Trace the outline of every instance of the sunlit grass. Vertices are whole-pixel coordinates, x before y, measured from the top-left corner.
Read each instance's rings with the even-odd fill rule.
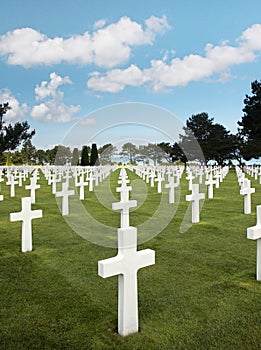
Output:
[[[43,219],[33,220],[33,253],[20,253],[21,237],[21,222],[9,223],[9,213],[21,210],[21,197],[30,193],[19,187],[15,198],[9,198],[9,186],[1,185],[5,200],[0,203],[0,228],[1,236],[0,259],[0,317],[1,321],[0,336],[0,349],[132,349],[167,349],[209,349],[261,349],[261,283],[255,280],[256,242],[246,239],[246,228],[255,224],[255,206],[261,203],[261,185],[252,179],[252,184],[256,189],[252,202],[252,215],[243,215],[243,198],[239,193],[235,172],[231,171],[219,188],[214,191],[215,199],[206,199],[202,210],[200,223],[192,225],[188,231],[180,233],[180,228],[188,203],[184,200],[187,193],[187,183],[183,177],[180,203],[174,218],[161,233],[151,240],[141,245],[139,249],[152,248],[156,253],[156,264],[139,271],[139,311],[140,333],[123,338],[117,334],[117,277],[102,279],[97,275],[97,262],[115,255],[117,250],[95,245],[77,235],[68,225],[60,213],[53,195],[45,179],[41,177],[41,189],[36,192],[36,203],[31,207],[43,210]],[[95,193],[86,192],[85,207],[98,220],[117,229],[120,214],[100,204]],[[147,188],[147,199],[140,208],[131,213],[131,225],[137,225],[155,212],[160,199],[155,188]],[[120,195],[115,192],[119,170],[104,181],[111,181],[111,190],[116,202]],[[135,174],[128,172],[131,182],[138,178]]]

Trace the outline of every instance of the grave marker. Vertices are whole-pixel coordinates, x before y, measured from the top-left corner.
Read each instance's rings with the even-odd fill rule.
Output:
[[[257,247],[256,266],[256,279],[259,281],[261,281],[261,205],[258,205],[256,209],[257,215],[256,213],[257,219],[257,221],[256,226],[254,226],[247,228],[247,237],[248,239],[257,240]]]
[[[42,216],[42,210],[36,210],[32,211],[31,208],[31,197],[24,197],[21,199],[22,203],[22,210],[19,212],[14,213],[10,213],[10,220],[11,222],[18,221],[22,221],[22,249],[21,247],[22,252],[32,251],[32,220],[37,218],[41,218]]]
[[[125,336],[129,334],[138,332],[138,298],[137,275],[138,269],[155,264],[155,251],[148,249],[137,251],[137,229],[134,227],[118,228],[118,253],[115,257],[98,262],[98,274],[103,278],[105,278],[118,275],[118,333],[123,336]]]
[[[191,201],[192,203],[192,223],[197,223],[201,220],[199,218],[200,208],[199,204],[201,200],[205,198],[205,194],[203,193],[199,193],[199,184],[193,184],[192,187],[192,194],[190,195],[186,195],[186,201]]]

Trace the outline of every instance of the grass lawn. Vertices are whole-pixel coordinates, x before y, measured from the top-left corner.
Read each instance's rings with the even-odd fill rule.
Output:
[[[252,198],[252,215],[243,215],[243,198],[240,194],[235,172],[231,170],[219,188],[214,190],[214,199],[206,199],[202,210],[200,223],[192,225],[186,233],[180,233],[180,226],[188,206],[184,199],[188,192],[186,179],[181,181],[181,199],[175,216],[164,230],[152,239],[140,245],[139,249],[152,248],[156,253],[156,264],[140,270],[138,275],[139,297],[139,318],[140,332],[123,338],[117,334],[117,277],[103,279],[97,275],[97,264],[99,260],[109,258],[117,254],[117,249],[93,244],[75,233],[60,214],[55,198],[43,175],[39,182],[42,186],[36,193],[36,202],[32,209],[43,209],[43,218],[33,220],[33,252],[21,254],[21,222],[9,222],[9,213],[21,210],[21,196],[29,196],[29,191],[18,187],[15,198],[9,198],[9,186],[1,184],[4,201],[0,203],[0,324],[0,348],[5,350],[64,349],[110,350],[114,349],[143,350],[175,349],[192,350],[208,349],[233,350],[261,349],[261,283],[255,280],[256,260],[256,242],[246,239],[246,228],[256,224],[255,207],[261,203],[261,186],[257,181],[251,180],[256,191]],[[86,192],[86,198],[83,203],[92,216],[107,225],[118,228],[120,213],[111,211],[99,203],[94,192]],[[155,189],[148,186],[146,200],[137,210],[131,213],[131,225],[137,226],[156,211],[160,198]],[[118,169],[104,183],[109,181],[115,197],[120,196],[115,190],[119,173]],[[135,181],[138,176],[128,171],[130,180]]]

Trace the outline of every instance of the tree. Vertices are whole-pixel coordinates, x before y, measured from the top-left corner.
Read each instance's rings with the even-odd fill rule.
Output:
[[[112,158],[115,154],[117,151],[117,147],[112,145],[111,143],[107,144],[106,144],[99,148],[98,152],[100,157],[100,160],[101,164],[105,164],[112,163]]]
[[[79,152],[78,148],[74,148],[73,151],[71,165],[74,166],[78,165],[79,161]]]
[[[207,145],[208,145],[209,155],[211,158],[211,160],[216,160],[217,164],[223,166],[226,160],[234,159],[234,157],[237,145],[235,142],[236,140],[234,136],[221,124],[213,124]]]
[[[210,118],[207,113],[204,112],[196,115],[192,115],[186,122],[186,126],[183,129],[185,133],[184,135],[180,135],[180,141],[179,145],[186,155],[189,160],[197,160],[201,162],[206,162],[211,159],[211,151],[209,148],[209,140],[211,132],[213,125],[213,118]],[[202,153],[199,151],[201,147]],[[203,152],[204,158],[201,156]],[[199,149],[198,144],[200,147]]]
[[[38,164],[42,164],[42,165],[47,162],[47,157],[46,152],[42,149],[40,149],[36,151],[36,160]]]
[[[90,165],[92,166],[96,165],[97,167],[99,164],[100,166],[98,153],[97,146],[96,144],[92,144],[90,159]]]
[[[5,104],[0,104],[0,130],[2,130],[4,122],[3,119],[4,114],[6,114],[9,109],[10,111],[11,107],[10,108],[9,103],[3,103]]]
[[[23,164],[30,164],[36,160],[36,149],[34,145],[33,147],[31,140],[27,140],[23,145],[22,149],[21,150],[21,155],[23,160]]]
[[[5,151],[9,151],[14,150],[20,145],[29,140],[35,135],[35,130],[30,130],[30,126],[27,121],[21,122],[16,122],[13,126],[10,122],[6,127],[4,119],[3,121],[4,114],[6,114],[11,108],[8,103],[3,103],[5,104],[0,104],[0,155],[2,155]]]
[[[136,157],[139,152],[137,147],[133,144],[129,142],[122,145],[122,149],[120,153],[120,155],[128,158],[131,163],[134,161]]]
[[[81,160],[80,165],[82,166],[86,166],[90,165],[89,160],[89,158],[88,149],[86,145],[82,147],[81,158]]]
[[[252,158],[259,158],[261,155],[261,80],[259,83],[257,80],[251,83],[252,96],[246,95],[244,102],[245,106],[243,109],[244,114],[240,122],[238,122],[239,128],[238,132],[241,137],[242,135],[244,142],[244,146],[242,149],[242,154],[244,159],[249,160]]]
[[[156,144],[149,143],[146,145],[141,145],[139,148],[139,155],[143,157],[144,159],[151,160],[153,161],[154,165],[160,164],[165,157],[165,151]]]

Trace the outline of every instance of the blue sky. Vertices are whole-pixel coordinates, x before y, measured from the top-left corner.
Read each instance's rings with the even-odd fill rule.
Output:
[[[9,121],[27,120],[36,133],[33,142],[37,148],[48,148],[63,142],[72,147],[83,143],[96,142],[100,145],[110,142],[115,143],[129,138],[145,139],[151,142],[172,141],[179,121],[184,122],[193,114],[205,112],[234,133],[237,128],[237,121],[241,119],[244,95],[251,93],[250,85],[253,80],[260,80],[261,64],[260,56],[261,48],[261,0],[228,0],[224,1],[186,0],[137,1],[103,0],[47,0],[43,1],[27,0],[4,0],[1,4],[0,45],[0,103],[8,101],[13,108],[7,115]],[[141,111],[134,117],[132,107],[128,113],[125,104],[140,103]],[[114,104],[124,107],[120,118],[115,116]],[[68,137],[78,129],[82,131],[82,139]],[[151,108],[145,105],[154,105],[157,113],[152,117]],[[176,117],[171,121],[168,111]],[[171,135],[168,141],[165,130]],[[148,127],[145,133],[144,124]]]

